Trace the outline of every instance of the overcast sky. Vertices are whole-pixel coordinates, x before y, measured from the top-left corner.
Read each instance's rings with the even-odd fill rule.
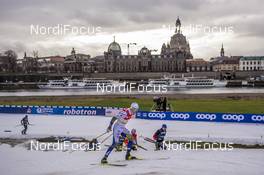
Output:
[[[137,43],[137,45],[130,46],[130,54],[137,54],[138,50],[144,46],[150,49],[159,49],[155,54],[159,54],[162,43],[168,43],[174,32],[175,21],[179,15],[183,27],[182,32],[187,38],[190,43],[191,51],[194,57],[207,59],[219,55],[221,44],[224,43],[224,47],[227,55],[264,55],[264,9],[264,0],[150,0],[44,0],[0,0],[0,51],[11,49],[17,52],[21,59],[25,50],[29,56],[34,50],[38,51],[39,56],[61,55],[64,56],[69,54],[73,46],[78,53],[91,54],[92,56],[101,55],[106,51],[109,43],[113,41],[113,36],[115,36],[117,42],[121,44],[123,54],[127,54],[127,43]],[[50,30],[52,29],[56,32],[55,27],[59,25],[60,29],[67,28],[67,32],[55,33]],[[82,33],[75,33],[82,28],[86,31]],[[37,35],[37,27],[39,27],[39,32]],[[40,27],[42,31],[40,35]],[[74,28],[74,32],[70,31]]]

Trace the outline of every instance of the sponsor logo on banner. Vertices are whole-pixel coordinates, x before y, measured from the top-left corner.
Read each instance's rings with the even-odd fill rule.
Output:
[[[165,113],[148,113],[148,117],[150,118],[154,118],[163,119],[167,116],[166,115]]]
[[[239,122],[244,120],[244,115],[240,114],[223,114],[222,117],[223,120],[234,121],[238,121]]]
[[[169,116],[173,119],[181,119],[185,120],[191,117],[190,116],[188,113],[173,113]]]
[[[211,121],[216,119],[216,114],[196,114],[195,118],[196,116],[196,119],[201,120],[211,120]]]
[[[29,114],[32,112],[31,108],[28,108],[27,111],[28,115]]]
[[[263,116],[261,115],[252,115],[251,119],[253,120],[251,121],[263,121],[264,123],[264,114]]]
[[[143,113],[142,115],[143,117],[147,117],[149,115],[147,113]]]
[[[49,114],[53,113],[53,108],[39,107],[41,108],[37,108],[36,110],[37,114]]]
[[[97,113],[97,111],[93,109],[75,109],[71,108],[73,109],[65,110],[64,109],[63,114],[66,115],[96,115]]]

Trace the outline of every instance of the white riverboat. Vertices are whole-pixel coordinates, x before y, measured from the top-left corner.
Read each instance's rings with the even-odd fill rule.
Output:
[[[41,85],[37,86],[41,89],[96,89],[98,85],[101,86],[114,85],[116,82],[112,80],[100,79],[92,79],[74,80],[75,79],[71,80],[66,79],[62,80],[49,80],[47,84],[43,85]]]
[[[199,77],[195,77],[177,78],[172,78],[164,77],[166,78],[158,79],[150,79],[149,81],[149,85],[156,86],[165,86],[165,84],[167,88],[202,88],[219,87],[225,87],[227,83],[226,81],[220,81],[218,80]]]

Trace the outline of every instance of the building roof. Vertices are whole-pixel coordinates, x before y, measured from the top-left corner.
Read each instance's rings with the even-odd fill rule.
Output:
[[[259,61],[264,60],[264,56],[246,56],[244,57],[243,57],[239,60],[244,61]]]
[[[223,64],[239,64],[239,60],[235,59],[226,59],[221,62]]]
[[[222,56],[224,57],[219,57],[211,58],[210,62],[211,60],[212,64],[216,65],[219,64],[239,64],[239,59],[240,61],[241,56],[230,56],[232,57]]]

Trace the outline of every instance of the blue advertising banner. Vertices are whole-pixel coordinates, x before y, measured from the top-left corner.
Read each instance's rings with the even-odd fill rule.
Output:
[[[186,112],[147,112],[142,111],[138,112],[136,117],[140,119],[161,120],[168,120],[189,121],[197,121],[218,122],[227,122],[246,123],[260,123],[264,124],[264,115],[262,114],[241,114],[221,113],[206,113]]]
[[[157,120],[165,120],[188,121],[195,121],[218,122],[225,122],[246,123],[257,123],[264,124],[264,114],[243,114],[221,113],[208,113],[186,112],[151,112],[139,111],[135,117],[140,119]],[[27,106],[5,105],[0,105],[0,113],[9,113],[32,114],[56,115],[71,115],[94,116],[115,116],[119,112],[118,108],[89,107],[87,106]]]
[[[92,116],[97,115],[104,116],[105,114],[105,109],[101,107],[87,107],[77,106],[79,107],[71,106],[0,106],[0,113],[17,113],[32,114],[36,114],[55,115],[77,115]]]
[[[13,114],[18,113],[22,113],[22,114],[27,112],[28,108],[27,106],[0,106],[0,113],[15,113]]]

